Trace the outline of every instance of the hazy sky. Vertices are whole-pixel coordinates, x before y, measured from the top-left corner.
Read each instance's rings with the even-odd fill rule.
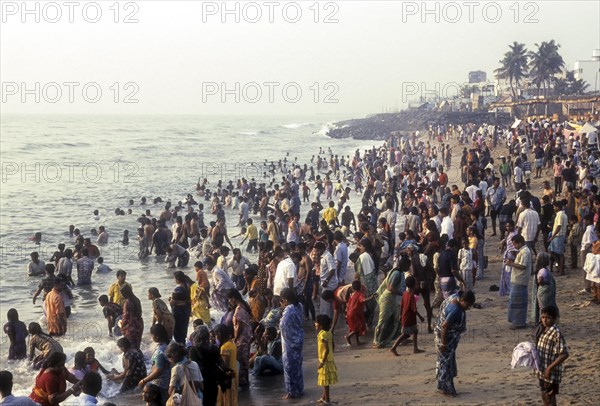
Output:
[[[561,53],[569,68],[576,59],[590,59],[593,49],[600,48],[600,1],[493,2],[438,2],[360,1],[237,2],[161,1],[105,2],[26,2],[31,14],[26,14],[21,1],[2,1],[0,69],[3,113],[180,114],[323,114],[358,115],[381,112],[383,108],[402,107],[403,101],[435,88],[435,82],[448,89],[467,81],[468,70],[485,70],[490,78],[509,44],[516,40],[533,50],[535,43],[555,39],[561,46]],[[138,102],[124,104],[125,99]]]

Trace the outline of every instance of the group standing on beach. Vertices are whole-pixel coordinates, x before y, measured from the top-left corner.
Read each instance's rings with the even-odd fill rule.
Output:
[[[474,292],[486,275],[485,243],[499,234],[503,262],[498,294],[508,297],[508,329],[525,329],[530,307],[532,322],[543,321],[535,343],[544,369],[539,379],[545,404],[554,404],[562,374],[562,363],[569,356],[565,340],[557,325],[556,279],[566,273],[565,256],[570,257],[573,269],[584,268],[583,294],[600,301],[600,246],[598,240],[600,201],[596,176],[600,170],[597,143],[591,135],[577,142],[567,137],[559,123],[537,121],[512,130],[490,125],[438,126],[429,130],[428,141],[420,140],[417,133],[391,136],[382,146],[348,156],[320,153],[311,167],[285,159],[265,165],[265,180],[244,179],[212,185],[206,178],[196,184],[197,203],[191,194],[177,205],[153,199],[164,208],[157,219],[148,210],[138,218],[139,259],[155,254],[175,269],[172,294],[166,302],[156,286],[134,287],[126,281],[127,272],[119,270],[107,293],[97,298],[109,329],[123,355],[123,371],[104,369],[92,356],[81,364],[82,379],[66,371],[59,337],[65,334],[73,296],[69,291],[91,285],[92,271],[111,272],[100,256],[100,249],[73,227],[74,248],[59,247],[47,265],[34,252],[27,267],[30,277],[45,274],[32,300],[43,294],[48,335],[34,322],[26,329],[15,309],[10,309],[4,330],[11,340],[9,359],[27,358],[25,339],[29,337],[29,358],[40,371],[31,398],[48,406],[81,391],[79,382],[98,369],[125,391],[141,387],[146,404],[167,404],[183,397],[189,404],[238,405],[238,390],[248,389],[251,375],[284,374],[285,399],[304,396],[303,362],[306,320],[314,320],[317,331],[318,385],[324,388],[319,404],[331,404],[330,387],[339,380],[334,358],[334,331],[342,317],[348,324],[347,345],[373,330],[373,348],[389,348],[394,355],[400,355],[399,346],[413,339],[413,353],[419,353],[417,316],[435,336],[437,389],[444,395],[457,396],[454,379],[457,375],[456,350],[467,325],[467,309],[478,306]],[[533,150],[537,178],[547,169],[554,175],[554,189],[547,185],[540,200],[530,183],[532,165],[528,161]],[[458,163],[463,187],[450,183],[446,172],[454,160],[450,143],[467,144]],[[141,339],[148,333],[142,317],[151,313],[150,339],[156,344],[149,373],[146,369]],[[492,158],[493,150],[504,140],[516,158]],[[230,237],[226,224],[227,211],[234,213],[242,232]],[[55,371],[57,384],[50,394],[44,384],[50,371]],[[101,246],[108,242],[108,233],[103,225],[95,243]],[[351,212],[352,188],[361,204],[358,213]],[[232,244],[238,236],[249,242],[244,252]],[[301,208],[308,200],[310,209],[302,223]],[[188,261],[194,262],[194,278],[188,276]],[[147,294],[148,308],[134,292]],[[215,221],[205,220],[205,203]],[[423,299],[424,316],[417,309],[417,300]],[[121,243],[130,244],[127,231]],[[490,217],[492,234],[486,237]],[[67,391],[66,380],[76,384]]]

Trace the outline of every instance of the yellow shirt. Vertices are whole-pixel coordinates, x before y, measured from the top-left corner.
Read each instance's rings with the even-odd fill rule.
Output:
[[[252,224],[247,227],[247,231],[246,236],[249,240],[253,240],[258,239],[258,232],[257,227],[253,224]]]
[[[469,243],[469,248],[475,250],[477,249],[478,240],[476,236],[471,236],[473,237],[468,237]]]
[[[325,219],[328,225],[331,221],[335,221],[335,220],[337,217],[337,211],[336,209],[332,207],[328,207],[323,213],[323,219]]]
[[[221,356],[228,356],[229,363],[226,365],[230,368],[235,371],[237,377],[238,374],[237,371],[237,347],[231,339],[221,346],[220,352]]]
[[[110,286],[108,291],[109,299],[112,298],[112,301],[122,307],[124,302],[125,302],[125,298],[123,298],[120,292],[121,286],[117,281]],[[129,285],[130,287],[132,286],[128,283],[126,281],[124,285]]]
[[[563,210],[562,210],[558,212],[557,211],[553,225],[553,229],[552,232],[553,236],[566,236],[568,225],[568,220],[567,216]],[[560,232],[559,230],[557,235],[557,232],[558,226],[560,226]]]
[[[274,223],[270,222],[269,223],[267,229],[267,231],[269,235],[269,239],[274,242],[278,244],[279,238],[277,226]]]

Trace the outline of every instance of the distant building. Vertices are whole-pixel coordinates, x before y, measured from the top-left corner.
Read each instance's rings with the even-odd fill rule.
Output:
[[[480,83],[485,82],[487,81],[487,77],[486,72],[482,71],[478,70],[480,71],[472,71],[468,73],[469,81],[469,83]]]
[[[573,66],[574,76],[577,80],[581,79],[585,81],[589,84],[587,91],[600,91],[600,49],[595,49],[592,54],[592,60],[576,60]]]

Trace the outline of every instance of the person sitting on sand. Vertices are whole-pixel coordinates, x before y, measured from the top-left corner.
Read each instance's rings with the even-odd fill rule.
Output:
[[[283,364],[281,359],[282,355],[281,339],[277,333],[277,329],[273,326],[269,326],[265,330],[262,336],[262,340],[266,345],[266,354],[257,356],[254,360],[253,375],[258,376],[263,375],[267,370],[272,375],[278,375],[283,373]]]

